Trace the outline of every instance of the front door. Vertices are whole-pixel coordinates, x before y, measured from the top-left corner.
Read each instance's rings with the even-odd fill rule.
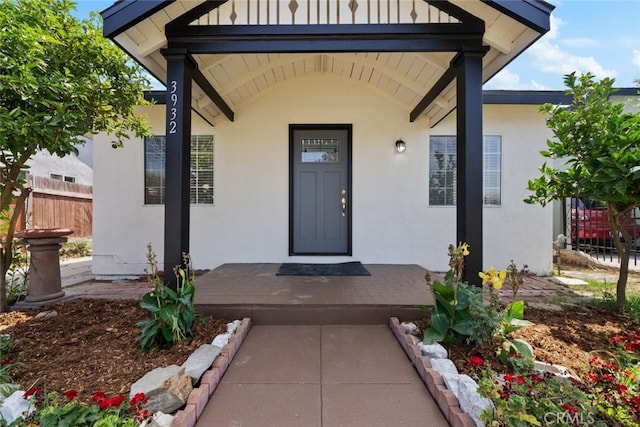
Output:
[[[351,125],[290,125],[290,255],[351,255],[350,227],[351,223]]]

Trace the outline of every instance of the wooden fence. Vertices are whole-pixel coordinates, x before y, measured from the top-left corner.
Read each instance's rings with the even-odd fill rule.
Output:
[[[42,177],[28,177],[32,190],[23,213],[23,217],[19,222],[18,228],[67,228],[73,230],[71,237],[92,237],[92,186],[73,183]]]

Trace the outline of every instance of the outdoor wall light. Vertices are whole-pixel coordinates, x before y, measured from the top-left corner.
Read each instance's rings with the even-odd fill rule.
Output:
[[[395,142],[396,151],[399,153],[404,153],[406,150],[406,143],[402,140],[400,139]]]

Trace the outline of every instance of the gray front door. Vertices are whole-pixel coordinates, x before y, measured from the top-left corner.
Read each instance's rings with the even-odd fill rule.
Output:
[[[290,254],[295,255],[350,255],[351,195],[350,179],[351,151],[351,125],[290,125],[291,182],[290,187]]]

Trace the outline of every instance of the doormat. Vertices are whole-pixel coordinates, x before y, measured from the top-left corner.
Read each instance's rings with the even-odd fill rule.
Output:
[[[283,263],[280,267],[276,275],[287,276],[370,276],[370,274],[360,262],[345,262],[347,263],[327,264],[286,263]]]

